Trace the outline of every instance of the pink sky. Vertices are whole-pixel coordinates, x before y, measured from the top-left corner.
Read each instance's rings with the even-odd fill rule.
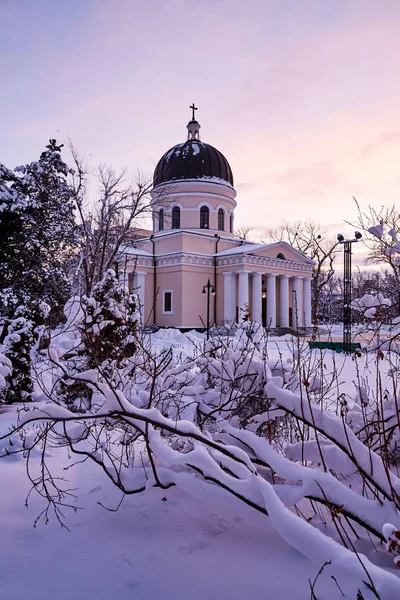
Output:
[[[103,161],[116,167],[151,172],[158,159],[169,147],[185,139],[190,103],[196,102],[203,140],[217,147],[227,156],[233,170],[238,197],[236,225],[255,227],[260,235],[263,228],[288,220],[311,218],[335,231],[346,229],[342,222],[355,217],[354,195],[363,207],[399,204],[400,98],[400,4],[399,0],[104,0],[57,2],[50,0],[0,0],[0,55],[1,161],[11,167],[36,158],[50,136],[65,142],[69,137],[93,165]]]

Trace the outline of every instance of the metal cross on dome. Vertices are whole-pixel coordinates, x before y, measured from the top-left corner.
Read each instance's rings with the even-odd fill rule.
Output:
[[[199,109],[196,107],[195,106],[194,102],[189,108],[193,109],[192,110],[192,120],[195,120],[195,111]]]

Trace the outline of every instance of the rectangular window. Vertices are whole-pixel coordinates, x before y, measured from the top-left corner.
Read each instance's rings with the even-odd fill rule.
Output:
[[[171,314],[173,313],[172,306],[172,290],[165,290],[163,293],[163,314]]]

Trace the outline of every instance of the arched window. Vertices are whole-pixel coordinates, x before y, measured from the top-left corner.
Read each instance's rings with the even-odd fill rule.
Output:
[[[279,259],[285,260],[285,257],[283,253],[278,253],[277,256],[278,260]]]
[[[159,231],[165,230],[164,229],[164,210],[161,208],[159,212]]]
[[[220,208],[218,211],[218,230],[223,231],[225,230],[225,215],[224,210]]]
[[[180,207],[176,206],[172,209],[172,229],[179,229],[180,227]]]
[[[233,233],[233,214],[230,214],[230,233]]]
[[[202,206],[200,209],[200,228],[209,229],[209,210],[207,206]]]

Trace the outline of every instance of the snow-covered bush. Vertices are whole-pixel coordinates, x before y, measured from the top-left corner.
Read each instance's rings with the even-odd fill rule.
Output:
[[[400,456],[400,396],[399,392],[400,370],[400,352],[399,335],[397,327],[397,318],[393,319],[391,324],[387,324],[387,311],[392,305],[391,301],[382,294],[367,294],[352,301],[352,308],[362,315],[364,324],[357,329],[358,334],[364,337],[368,343],[363,350],[368,353],[368,370],[375,372],[374,381],[360,373],[356,360],[354,384],[356,391],[351,397],[347,398],[343,406],[343,417],[347,424],[361,441],[369,448],[380,455],[382,459],[389,469],[399,464]]]
[[[6,379],[11,373],[12,369],[12,365],[10,360],[5,355],[0,353],[0,397],[1,399],[1,394],[6,385]]]
[[[343,538],[342,545],[314,526],[312,515],[306,518],[292,510],[299,503],[310,500],[313,506],[319,505],[340,531],[351,521],[383,541],[387,541],[383,525],[391,523],[395,531],[400,530],[400,479],[383,458],[364,443],[346,424],[343,404],[333,402],[339,386],[338,374],[326,373],[325,357],[314,360],[300,345],[296,346],[291,363],[267,358],[267,336],[262,329],[247,323],[231,336],[219,336],[206,341],[200,336],[187,336],[186,346],[178,343],[177,333],[146,337],[133,330],[135,352],[121,359],[114,357],[111,377],[96,356],[104,358],[101,346],[87,370],[69,370],[69,357],[78,355],[84,345],[80,337],[74,350],[67,332],[53,339],[48,350],[54,378],[46,390],[49,402],[20,413],[19,424],[11,436],[26,432],[29,442],[22,445],[26,456],[42,443],[64,445],[80,460],[92,460],[124,494],[142,493],[154,486],[164,489],[175,486],[211,502],[230,494],[270,518],[272,524],[285,540],[320,566],[326,561],[326,570],[337,578],[343,576],[346,596],[355,599],[359,589],[365,599],[380,597],[387,600],[400,596],[400,581],[393,575],[375,566]],[[55,381],[61,377],[73,383],[85,384],[92,394],[90,404],[82,403],[78,413],[65,396],[55,394]],[[111,319],[99,305],[88,302],[74,312],[79,322],[86,322],[93,334],[104,329],[94,315],[102,313],[107,324]],[[49,487],[47,470],[44,495],[57,512],[67,500],[55,479]],[[279,444],[273,429],[285,418],[297,434],[284,440],[281,428]],[[111,302],[106,308],[116,315],[115,303]],[[34,483],[40,492],[40,480]]]
[[[344,415],[346,422],[359,439],[369,448],[380,455],[389,469],[399,464],[400,458],[400,396],[398,384],[400,377],[400,362],[398,354],[390,350],[392,340],[379,343],[373,340],[371,344],[371,351],[370,367],[376,371],[375,380],[372,385],[357,371],[355,383],[356,391],[346,404]],[[389,378],[388,383],[384,383],[386,379],[382,369],[387,371]]]
[[[35,346],[39,342],[44,330],[44,322],[49,312],[50,308],[45,302],[32,302],[29,306],[19,306],[15,312],[15,318],[10,321],[6,338],[2,347],[2,351],[8,360],[7,364],[11,367],[10,372],[6,374],[4,387],[0,392],[0,400],[6,403],[21,402],[26,402],[31,400],[31,396],[33,389],[33,385],[31,369],[31,354]]]
[[[384,297],[382,293],[377,293],[376,295],[366,294],[363,297],[353,300],[351,304],[351,308],[361,313],[364,319],[373,319],[377,321],[382,321],[387,309],[391,307],[391,303],[390,299]]]
[[[387,551],[395,555],[394,562],[397,567],[400,567],[400,532],[397,528],[390,524],[385,524],[383,527],[383,534],[386,540],[386,547]]]
[[[75,346],[69,348],[62,361],[64,374],[59,383],[60,396],[70,408],[77,410],[91,407],[92,390],[85,381],[77,380],[77,375],[90,369],[98,369],[102,376],[111,381],[118,387],[119,383],[118,371],[135,352],[135,334],[140,317],[137,308],[137,297],[129,292],[118,280],[114,271],[108,270],[101,281],[95,285],[91,297],[85,296],[67,304],[66,317],[67,321],[64,330],[75,342]]]
[[[113,270],[108,270],[101,281],[94,286],[91,297],[82,296],[82,308],[85,319],[80,325],[81,337],[91,366],[98,366],[106,360],[114,362],[116,367],[120,366],[123,360],[134,353],[135,349],[134,335],[140,318],[137,308],[137,296],[128,292],[124,285],[119,282]]]

